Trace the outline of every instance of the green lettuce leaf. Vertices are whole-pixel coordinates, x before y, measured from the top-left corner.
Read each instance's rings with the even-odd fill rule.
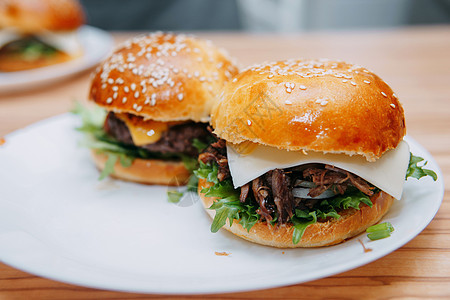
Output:
[[[214,209],[216,213],[211,226],[211,232],[216,232],[226,224],[226,220],[228,219],[231,226],[234,220],[239,220],[239,223],[248,231],[259,221],[260,215],[256,213],[257,207],[248,203],[241,203],[239,199],[240,191],[234,188],[230,179],[219,182],[217,178],[218,167],[216,163],[210,164],[205,164],[201,162],[198,170],[194,171],[194,174],[199,178],[205,179],[209,182],[214,183],[211,187],[205,188],[200,191],[208,197],[216,197],[220,199],[215,200],[209,209]]]
[[[410,154],[410,159],[408,169],[406,173],[406,178],[407,180],[410,176],[411,177],[418,179],[428,176],[432,177],[435,182],[437,179],[437,174],[433,171],[429,169],[424,169],[424,166],[428,163],[425,161],[421,166],[417,165],[425,159],[421,158],[423,157],[415,156],[411,153]]]

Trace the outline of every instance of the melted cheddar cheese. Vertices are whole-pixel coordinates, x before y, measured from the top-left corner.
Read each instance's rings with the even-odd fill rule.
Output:
[[[157,142],[161,137],[163,132],[168,130],[169,125],[174,125],[173,122],[164,122],[149,120],[144,120],[143,118],[135,116],[129,114],[121,113],[122,114],[117,113],[116,116],[126,124],[130,132],[133,141],[136,146],[140,146]]]

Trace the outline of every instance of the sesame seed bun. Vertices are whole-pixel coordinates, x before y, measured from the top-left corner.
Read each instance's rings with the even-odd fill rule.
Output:
[[[395,198],[382,191],[371,197],[372,207],[361,204],[359,210],[351,208],[344,210],[339,213],[341,217],[337,219],[332,218],[326,221],[320,221],[307,227],[301,240],[296,244],[292,244],[292,225],[271,226],[264,222],[258,222],[248,231],[238,224],[239,220],[235,220],[230,228],[228,219],[226,224],[223,228],[242,238],[255,243],[280,248],[318,247],[334,245],[342,242],[363,232],[369,227],[377,223],[387,212],[393,203]],[[200,192],[202,188],[211,187],[211,183],[206,182],[204,179],[200,179],[198,191],[202,201],[203,206],[210,217],[214,218],[215,214],[214,210],[208,209],[213,203],[215,197],[206,197]]]
[[[130,167],[124,167],[117,161],[114,167],[114,172],[111,177],[127,181],[136,182],[146,184],[153,184],[173,186],[185,185],[191,175],[182,162],[174,161],[168,161],[152,159],[135,159]],[[104,167],[107,160],[107,155],[97,153],[92,149],[91,154],[95,164],[99,170],[103,170]]]
[[[109,111],[129,113],[158,121],[179,121],[183,120],[208,121],[212,104],[223,85],[237,73],[238,69],[224,51],[216,47],[209,41],[202,40],[191,36],[166,33],[154,33],[148,35],[137,37],[127,41],[114,52],[98,69],[94,75],[90,91],[90,97],[95,103]]]
[[[289,60],[256,65],[248,68],[235,77],[226,87],[212,111],[212,124],[217,135],[229,142],[236,144],[247,141],[288,150],[307,150],[363,156],[369,161],[375,161],[386,151],[397,147],[406,132],[403,108],[390,87],[376,75],[365,68],[340,61],[318,60]]]
[[[43,31],[69,31],[74,30],[81,26],[84,22],[84,15],[83,10],[79,2],[75,0],[2,0],[0,3],[0,28],[5,28],[12,27],[23,33],[32,34],[39,33]]]

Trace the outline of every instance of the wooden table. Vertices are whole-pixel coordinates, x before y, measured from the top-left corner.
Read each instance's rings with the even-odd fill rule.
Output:
[[[323,57],[346,60],[365,66],[373,70],[390,84],[403,103],[406,113],[408,133],[428,149],[439,163],[446,181],[450,181],[450,26],[437,27],[424,27],[378,31],[326,32],[301,34],[272,35],[228,33],[205,33],[201,35],[228,49],[244,66],[261,61],[301,57]],[[399,297],[418,298],[450,298],[450,192],[446,189],[442,206],[433,221],[419,236],[392,254],[362,267],[331,277],[289,287],[242,293],[204,296],[208,298],[267,298],[271,299],[292,298],[395,298]],[[89,71],[59,84],[37,90],[0,97],[0,136],[44,118],[65,112],[71,108],[73,100],[85,100],[89,84]],[[33,298],[56,299],[99,299],[164,298],[164,296],[121,293],[84,288],[37,277],[0,263],[0,299],[26,299]],[[121,41],[134,34],[114,33],[116,40]]]

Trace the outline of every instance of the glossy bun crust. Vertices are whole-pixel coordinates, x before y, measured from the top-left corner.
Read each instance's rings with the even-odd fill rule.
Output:
[[[185,185],[190,177],[190,173],[185,167],[183,163],[174,161],[149,159],[135,159],[130,167],[123,167],[118,161],[114,167],[114,172],[111,177],[127,181],[149,184],[153,184],[173,186]],[[104,167],[107,160],[107,156],[103,154],[98,154],[93,150],[91,152],[94,162],[98,169],[103,170]]]
[[[180,34],[160,33],[155,33],[130,39],[116,50],[97,70],[92,82],[89,97],[99,105],[110,111],[119,112],[125,112],[160,121],[170,121],[183,120],[208,121],[212,104],[226,81],[227,81],[239,71],[224,51],[214,46],[211,42]]]
[[[368,161],[375,161],[387,150],[395,148],[406,133],[403,108],[390,87],[375,74],[362,67],[338,61],[320,60],[289,60],[252,66],[240,73],[226,87],[212,111],[211,119],[216,135],[232,143],[239,143],[249,141],[288,150],[311,150],[315,151],[364,155]]]
[[[242,238],[252,242],[264,245],[281,248],[292,248],[328,246],[340,243],[363,232],[369,227],[377,223],[388,211],[394,201],[393,197],[381,191],[370,198],[373,204],[372,208],[362,204],[359,211],[352,208],[340,212],[341,217],[338,219],[333,219],[323,222],[318,222],[307,227],[302,238],[298,244],[292,244],[292,226],[286,225],[275,227],[262,222],[256,223],[248,232],[235,220],[231,228],[228,221],[223,228]],[[213,219],[216,211],[208,209],[214,201],[214,197],[206,197],[200,193],[201,189],[211,184],[201,179],[199,183],[199,194],[206,211]]]
[[[14,27],[21,32],[30,34],[37,33],[44,31],[69,31],[74,30],[83,25],[85,17],[80,3],[76,0],[2,0],[0,3],[0,28]]]

